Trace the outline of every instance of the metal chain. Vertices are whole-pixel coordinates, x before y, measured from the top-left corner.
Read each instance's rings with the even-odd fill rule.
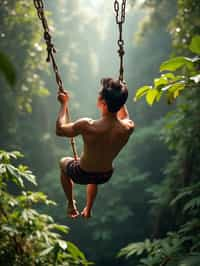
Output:
[[[58,67],[56,62],[55,57],[56,50],[52,41],[52,36],[51,36],[47,20],[45,15],[44,8],[44,4],[43,0],[33,0],[34,5],[37,11],[38,16],[42,23],[42,24],[44,31],[44,39],[46,43],[47,49],[47,62],[51,62],[53,67],[54,75],[55,73],[56,82],[58,86],[58,90],[61,92],[64,92],[62,79],[61,78]],[[70,141],[72,148],[73,154],[76,161],[78,159],[78,155],[76,147],[75,139],[71,137]],[[68,109],[66,113],[68,118],[68,121],[71,121],[70,113]]]
[[[119,29],[119,38],[117,42],[118,46],[119,47],[118,52],[120,59],[119,79],[119,80],[123,81],[124,71],[124,63],[123,61],[125,53],[124,47],[123,32],[123,25],[125,21],[126,4],[126,0],[122,0],[121,9],[121,17],[120,14],[120,5],[118,0],[115,0],[114,3],[114,10],[116,14],[116,24],[118,25]]]

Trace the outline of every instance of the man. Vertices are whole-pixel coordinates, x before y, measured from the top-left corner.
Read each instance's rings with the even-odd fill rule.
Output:
[[[68,203],[68,216],[75,219],[79,214],[78,210],[77,210],[73,194],[73,183],[85,184],[87,185],[86,194],[86,205],[81,214],[83,217],[88,218],[91,216],[91,211],[97,192],[98,185],[107,182],[113,174],[113,161],[125,145],[134,129],[134,123],[130,118],[125,103],[128,97],[128,90],[125,84],[118,80],[114,80],[111,78],[106,78],[101,80],[101,86],[97,102],[97,106],[101,113],[101,116],[97,121],[89,118],[83,118],[73,122],[66,121],[66,110],[68,105],[69,97],[68,92],[60,93],[58,95],[58,99],[61,105],[56,124],[56,132],[58,136],[73,137],[81,135],[84,143],[84,147],[81,156],[78,160],[75,160],[71,157],[62,158],[60,162],[61,174],[61,181]]]

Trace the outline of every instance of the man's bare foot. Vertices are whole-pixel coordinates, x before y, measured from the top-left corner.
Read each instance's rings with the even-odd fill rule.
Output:
[[[91,216],[91,210],[89,210],[86,206],[81,213],[81,216],[85,218],[90,218]]]
[[[73,203],[68,205],[67,212],[67,216],[74,219],[75,218],[77,218],[80,214],[76,206],[76,202],[77,201],[73,200]]]

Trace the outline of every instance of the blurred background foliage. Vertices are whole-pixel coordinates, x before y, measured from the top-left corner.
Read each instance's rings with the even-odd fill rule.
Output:
[[[50,68],[45,61],[46,53],[42,37],[42,29],[32,3],[24,0],[11,0],[0,3],[0,86],[1,90],[0,107],[1,115],[0,148],[8,150],[19,150],[25,154],[24,163],[28,164],[38,177],[38,190],[45,192],[58,205],[50,207],[39,206],[39,211],[45,211],[59,223],[67,225],[72,229],[66,238],[79,246],[89,260],[95,262],[97,266],[138,265],[198,265],[199,260],[199,205],[198,192],[200,131],[199,126],[199,37],[200,32],[199,1],[183,0],[164,0],[128,1],[128,7],[124,35],[126,44],[125,77],[129,87],[129,99],[127,103],[131,116],[135,121],[137,127],[128,144],[114,164],[115,173],[110,183],[102,186],[95,204],[92,219],[87,222],[81,219],[72,222],[66,218],[66,202],[60,186],[58,163],[60,157],[71,154],[68,142],[55,136],[55,121],[58,109],[56,98],[56,85]],[[60,0],[55,2],[45,1],[49,21],[57,50],[57,57],[66,89],[70,91],[71,99],[70,106],[73,119],[85,116],[97,118],[96,99],[101,77],[117,76],[118,67],[117,44],[117,30],[111,1]],[[85,187],[76,186],[76,192],[79,208],[83,207],[85,202]],[[156,101],[153,107],[149,107],[143,98],[135,103],[133,99],[149,93],[146,101],[151,105]],[[184,86],[170,89],[169,85],[179,83],[184,80]],[[160,65],[166,76],[158,79]],[[155,90],[167,96],[168,105],[161,95],[155,94]],[[145,85],[149,88],[138,95],[139,89]],[[81,139],[77,138],[78,150],[82,148]],[[189,69],[183,58],[190,61]],[[16,188],[11,186],[13,193],[19,192]],[[115,255],[122,249],[120,259]],[[180,63],[182,57],[181,67],[173,67]],[[124,254],[131,258],[125,261]],[[149,86],[153,81],[154,87]]]

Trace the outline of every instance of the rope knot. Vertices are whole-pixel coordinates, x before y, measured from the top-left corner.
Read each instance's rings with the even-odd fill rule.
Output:
[[[121,46],[120,49],[118,51],[119,56],[122,57],[125,55],[125,51]]]
[[[50,33],[47,31],[45,31],[44,34],[44,38],[46,42],[47,46],[47,57],[46,61],[49,62],[50,62],[51,55],[52,53],[56,53],[56,50],[52,42],[52,39]]]

